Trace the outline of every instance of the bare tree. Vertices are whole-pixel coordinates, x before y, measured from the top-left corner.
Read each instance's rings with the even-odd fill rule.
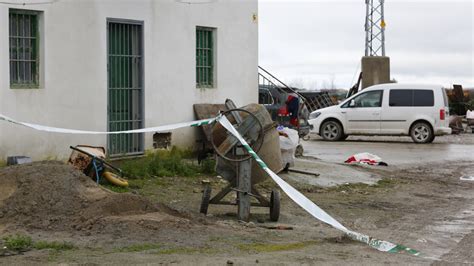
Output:
[[[293,79],[288,82],[288,86],[293,87],[293,88],[304,89],[305,85],[304,87],[304,82],[302,78],[295,78]]]
[[[334,90],[336,88],[335,83],[335,74],[332,74],[330,78],[330,88],[328,89]]]
[[[314,80],[310,81],[310,82],[308,86],[309,90],[315,90],[319,89],[318,85],[319,85],[317,80]]]

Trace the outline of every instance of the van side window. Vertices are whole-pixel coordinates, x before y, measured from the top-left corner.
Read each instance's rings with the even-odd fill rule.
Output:
[[[413,90],[390,90],[389,101],[389,106],[394,107],[404,107],[413,106]]]
[[[378,90],[376,91],[372,91],[361,94],[355,97],[342,106],[342,108],[348,108],[350,103],[352,100],[355,102],[355,106],[353,107],[360,108],[381,107],[383,91],[382,90]]]
[[[394,107],[413,107],[434,106],[434,94],[432,90],[412,90],[405,89],[401,90],[390,90],[389,101],[389,106]]]
[[[434,106],[434,95],[433,90],[414,90],[414,106]]]

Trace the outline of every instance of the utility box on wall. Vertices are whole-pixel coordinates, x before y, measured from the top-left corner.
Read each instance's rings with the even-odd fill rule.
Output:
[[[386,83],[390,83],[390,58],[383,56],[366,56],[362,58],[362,90],[370,86],[380,84]]]

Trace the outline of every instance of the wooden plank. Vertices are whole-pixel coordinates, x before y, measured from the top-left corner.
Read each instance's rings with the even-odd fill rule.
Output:
[[[195,115],[197,120],[199,120],[211,118],[215,117],[220,111],[225,111],[227,110],[224,104],[194,104],[193,106]],[[210,141],[210,139],[212,127],[211,125],[201,126],[208,144]]]

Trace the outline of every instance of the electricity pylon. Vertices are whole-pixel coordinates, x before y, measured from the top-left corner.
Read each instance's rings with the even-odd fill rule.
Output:
[[[365,22],[366,37],[365,56],[385,56],[385,26],[386,26],[384,18],[384,0],[366,0],[366,24]]]

